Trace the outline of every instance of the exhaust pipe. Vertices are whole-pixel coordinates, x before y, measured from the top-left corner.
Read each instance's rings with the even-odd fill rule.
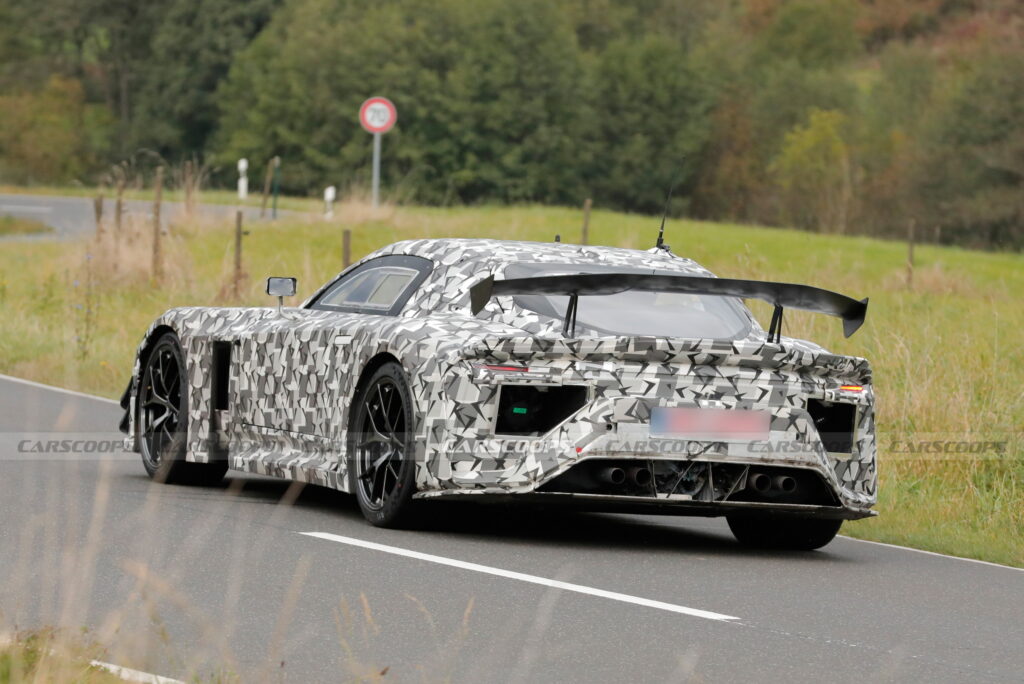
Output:
[[[650,484],[652,479],[652,473],[647,467],[631,467],[628,472],[629,480],[634,484],[640,486],[645,486]]]
[[[797,481],[793,477],[786,475],[778,475],[773,478],[772,483],[774,488],[783,493],[790,494],[796,491],[797,487]]]
[[[621,467],[607,467],[598,471],[598,478],[603,482],[615,485],[620,485],[624,483],[626,478],[626,473]]]
[[[768,475],[758,472],[749,474],[747,485],[760,494],[766,494],[771,489],[772,483],[771,479]]]

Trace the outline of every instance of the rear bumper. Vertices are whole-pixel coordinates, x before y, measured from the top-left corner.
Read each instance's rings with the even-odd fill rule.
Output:
[[[425,416],[421,454],[424,460],[416,483],[422,497],[469,493],[513,494],[550,493],[548,483],[590,459],[620,459],[657,462],[662,460],[709,462],[761,468],[789,468],[809,470],[819,475],[836,498],[835,507],[852,512],[850,517],[863,517],[876,500],[876,453],[874,435],[873,392],[868,384],[856,398],[855,442],[846,454],[828,451],[806,406],[810,399],[848,403],[848,397],[833,397],[839,379],[771,371],[739,365],[722,367],[697,365],[674,372],[661,366],[578,361],[571,364],[548,359],[542,364],[529,363],[529,377],[497,378],[487,374],[458,375],[471,370],[459,369],[434,409]],[[768,440],[758,442],[734,443],[652,438],[650,420],[655,407],[700,407],[712,401],[717,407],[758,409],[772,415]],[[537,436],[511,435],[501,429],[499,407],[505,386],[586,386],[591,393],[583,407],[553,429]],[[706,397],[718,384],[712,400]]]

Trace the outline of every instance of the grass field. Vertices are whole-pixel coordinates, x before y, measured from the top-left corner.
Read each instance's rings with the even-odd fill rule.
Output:
[[[0,216],[0,237],[36,235],[54,232],[51,227],[43,223],[29,219],[20,218],[8,216]]]
[[[38,630],[27,632],[18,632],[8,635],[0,635],[0,684],[10,684],[60,682],[75,682],[79,684],[112,684],[127,681],[94,664],[103,654],[101,649],[84,641],[81,637],[52,630]]]
[[[685,221],[669,221],[666,238],[676,252],[696,259],[720,275],[808,283],[872,300],[866,325],[853,339],[843,339],[839,322],[829,317],[789,314],[786,334],[810,337],[836,352],[864,356],[872,360],[877,388],[881,485],[878,518],[845,525],[846,534],[1024,567],[1024,355],[1020,332],[1024,327],[1024,256],[919,245],[911,287],[907,284],[906,245],[860,237],[809,234],[799,231]],[[164,239],[165,277],[153,282],[148,231],[140,225],[114,243],[5,242],[0,245],[0,312],[0,372],[115,398],[125,387],[139,337],[153,318],[170,306],[223,304],[231,301],[232,226],[208,223],[177,226]],[[538,207],[431,209],[410,207],[375,210],[353,202],[341,205],[333,222],[309,219],[253,223],[244,239],[243,259],[247,277],[238,305],[272,305],[261,289],[266,275],[297,275],[300,299],[341,269],[342,229],[353,229],[353,258],[396,240],[416,237],[477,236],[550,241],[558,233],[566,243],[580,240],[580,211]],[[595,211],[591,221],[591,243],[646,248],[654,243],[657,219]],[[906,442],[966,443],[980,440],[1005,442],[1004,454],[907,454]],[[316,205],[311,200],[297,200],[294,208]]]

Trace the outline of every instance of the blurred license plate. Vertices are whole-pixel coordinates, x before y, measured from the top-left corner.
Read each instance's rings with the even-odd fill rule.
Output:
[[[650,428],[651,437],[682,439],[696,441],[741,442],[768,440],[770,425],[770,414],[763,411],[719,408],[667,407],[655,407],[652,412]]]

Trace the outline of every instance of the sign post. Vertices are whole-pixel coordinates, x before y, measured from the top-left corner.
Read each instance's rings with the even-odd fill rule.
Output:
[[[381,136],[390,130],[395,125],[397,118],[397,110],[391,101],[383,97],[370,97],[360,107],[360,122],[364,129],[373,135],[372,193],[372,206],[376,209],[379,205]]]
[[[376,131],[373,135],[373,150],[372,173],[372,207],[376,209],[379,205],[380,173],[381,140],[382,134]]]

